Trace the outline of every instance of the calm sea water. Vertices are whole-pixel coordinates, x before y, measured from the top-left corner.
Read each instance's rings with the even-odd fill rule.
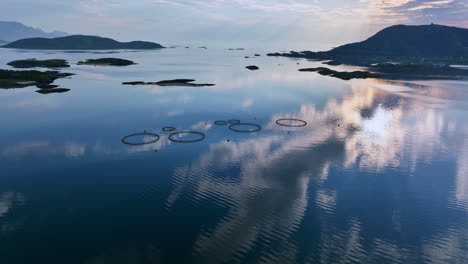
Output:
[[[234,51],[219,49],[178,48],[153,51],[106,54],[0,50],[0,68],[10,68],[5,64],[11,60],[29,58],[66,58],[74,65],[66,71],[77,75],[55,82],[72,91],[61,94],[41,95],[33,87],[0,91],[0,263],[353,263],[468,263],[468,83],[461,81],[400,81],[362,80],[344,81],[311,73],[298,72],[297,68],[317,66],[318,62],[268,57],[244,58],[258,52],[254,50]],[[160,81],[174,78],[194,78],[200,83],[215,83],[213,87],[122,86],[124,81]],[[77,61],[108,56],[134,60],[138,65],[123,67],[76,66]],[[166,126],[177,127],[175,132],[189,130],[204,133],[205,140],[195,143],[175,143],[168,140],[169,132],[161,131]],[[124,136],[145,131],[160,135],[159,142],[141,146],[129,146],[120,142]],[[260,125],[263,130],[253,133],[239,133],[212,122],[231,119]],[[282,127],[275,123],[281,118],[293,118],[307,121],[306,127]],[[260,71],[249,71],[243,67],[254,64],[260,66]]]

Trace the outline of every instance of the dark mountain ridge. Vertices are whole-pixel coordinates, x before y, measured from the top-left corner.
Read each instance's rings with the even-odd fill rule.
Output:
[[[49,39],[47,38],[32,38],[19,40],[1,47],[7,48],[24,49],[41,49],[64,50],[98,50],[102,49],[106,50],[119,49],[159,49],[164,47],[156,43],[143,41],[121,42],[108,38],[104,38],[95,36],[77,35]]]

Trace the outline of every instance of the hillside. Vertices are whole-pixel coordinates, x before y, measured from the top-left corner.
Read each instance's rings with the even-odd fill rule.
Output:
[[[7,44],[8,42],[1,40],[0,41],[0,46]]]
[[[18,22],[0,21],[0,36],[1,40],[8,42],[12,42],[21,39],[38,37],[49,38],[53,38],[67,36],[68,34],[64,32],[59,31],[55,31],[48,33],[40,29],[27,26],[23,24]]]
[[[158,43],[140,41],[124,42],[119,42],[113,39],[94,36],[76,35],[51,39],[43,38],[34,38],[19,40],[1,47],[7,48],[26,49],[42,49],[65,50],[95,50],[104,49],[108,50],[115,49],[154,49],[165,48]]]
[[[431,24],[433,25],[410,26],[402,25],[392,26],[384,29],[368,39],[361,42],[344,45],[328,51],[329,55],[390,56],[435,57],[468,57],[468,29]]]
[[[269,56],[280,56],[296,58],[304,58],[320,60],[332,60],[338,63],[342,62],[347,64],[368,66],[374,63],[382,63],[390,61],[394,61],[402,63],[424,63],[429,62],[443,64],[464,64],[468,63],[468,29],[431,24],[431,25],[412,26],[400,25],[393,26],[386,28],[364,41],[356,43],[347,44],[333,49],[329,51],[315,52],[309,51],[282,53],[270,53]]]

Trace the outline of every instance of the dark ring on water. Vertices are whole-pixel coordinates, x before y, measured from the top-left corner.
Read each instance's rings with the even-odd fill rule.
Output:
[[[128,135],[121,139],[122,143],[129,145],[142,145],[151,144],[157,142],[160,138],[160,136],[156,134],[150,133],[146,133],[147,132],[143,133],[139,133]],[[156,137],[156,139],[149,142],[137,143],[130,143],[126,141],[126,139],[135,136],[139,136],[142,135],[148,135]]]
[[[286,119],[280,119],[276,120],[276,124],[281,125],[279,126],[294,127],[303,127],[307,125],[307,122],[303,120],[297,119],[292,119],[288,118]],[[282,123],[280,122],[282,121],[296,121],[301,123],[303,124],[297,125],[290,125]]]
[[[204,134],[200,132],[190,131],[180,131],[182,132],[178,132],[170,134],[168,138],[171,141],[179,143],[192,143],[201,141],[206,138]],[[201,138],[200,139],[192,140],[179,140],[171,138],[179,134],[196,134],[201,136]]]
[[[173,131],[177,129],[174,127],[165,127],[163,128],[162,129],[162,130],[168,132],[169,131]]]
[[[249,123],[236,123],[238,124],[233,124],[229,126],[229,129],[235,132],[247,133],[256,132],[260,131],[262,128],[260,125]],[[236,126],[241,126],[239,125],[253,126],[257,128],[254,130],[240,130],[233,128]]]
[[[220,121],[215,121],[214,124],[217,125],[225,125],[228,123],[226,121],[218,120]]]
[[[233,124],[239,124],[240,122],[240,120],[234,119],[233,120],[229,120],[228,123]]]

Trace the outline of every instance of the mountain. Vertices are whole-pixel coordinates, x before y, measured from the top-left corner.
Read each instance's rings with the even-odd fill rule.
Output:
[[[58,31],[54,31],[50,33],[45,32],[41,29],[30,27],[18,22],[0,21],[0,37],[3,41],[10,42],[15,41],[21,39],[37,37],[49,38],[53,38],[66,36],[70,34],[64,32]]]
[[[7,48],[26,49],[42,49],[65,50],[95,50],[104,49],[108,50],[113,49],[154,49],[165,48],[158,43],[140,41],[124,42],[119,42],[113,39],[94,36],[76,35],[51,39],[43,38],[32,38],[19,40],[1,47]]]
[[[1,40],[0,41],[0,46],[7,44],[8,42]]]
[[[335,48],[329,51],[315,52],[309,51],[282,53],[270,53],[269,56],[280,56],[298,58],[304,58],[320,60],[332,60],[349,64],[367,66],[376,63],[382,63],[393,61],[404,63],[421,63],[428,62],[444,64],[468,64],[468,29],[455,27],[431,24],[431,25],[410,26],[404,25],[397,25],[386,28],[364,41],[345,45]]]
[[[377,56],[426,57],[468,57],[468,29],[431,24],[431,25],[410,26],[402,25],[397,25],[386,28],[364,41],[345,45],[335,48],[328,52],[329,55]]]

